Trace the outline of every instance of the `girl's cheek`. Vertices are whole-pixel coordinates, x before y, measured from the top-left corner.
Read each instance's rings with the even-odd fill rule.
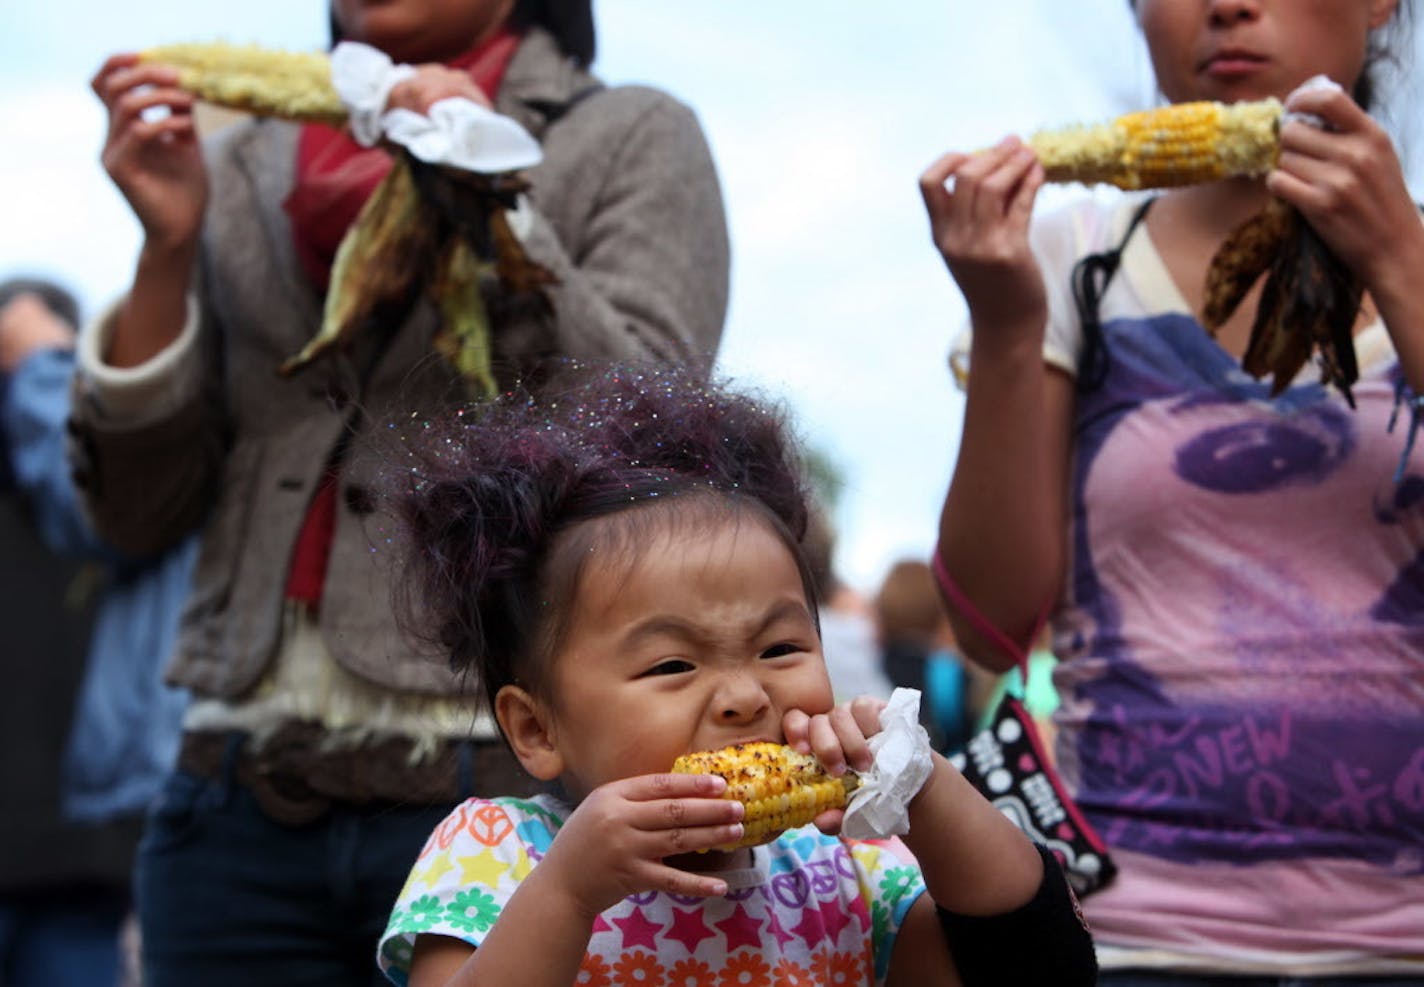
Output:
[[[823,684],[803,697],[799,706],[808,716],[825,715],[830,713],[835,705],[835,696],[828,677]]]

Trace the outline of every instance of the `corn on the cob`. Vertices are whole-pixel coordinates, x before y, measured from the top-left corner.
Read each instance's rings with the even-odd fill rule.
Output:
[[[1039,132],[1026,141],[1044,166],[1049,182],[1109,183],[1124,189],[1160,188],[1207,182],[1231,176],[1265,174],[1274,166],[1278,151],[1278,134],[1282,108],[1278,100],[1272,98],[1229,105],[1206,101],[1176,104],[1125,115],[1107,123]]]
[[[722,797],[742,802],[745,808],[743,820],[744,834],[740,841],[715,849],[728,850],[770,842],[783,831],[808,824],[824,811],[845,807],[848,794],[857,787],[857,779],[850,772],[838,778],[830,776],[813,756],[800,753],[788,746],[769,742],[755,742],[735,745],[720,750],[690,753],[678,758],[671,770],[676,773],[719,775],[728,782]]]
[[[186,43],[153,47],[140,53],[140,61],[169,64],[180,71],[179,86],[203,101],[264,116],[274,116],[301,121],[339,123],[346,119],[347,111],[331,81],[329,56],[320,52],[286,52],[254,46],[219,43]]]

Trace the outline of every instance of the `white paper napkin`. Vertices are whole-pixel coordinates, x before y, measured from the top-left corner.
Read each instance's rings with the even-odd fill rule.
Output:
[[[357,142],[367,147],[374,146],[382,137],[381,117],[391,90],[396,84],[415,74],[415,69],[408,65],[397,65],[383,52],[371,46],[355,42],[339,42],[333,50],[330,58],[332,83],[349,112],[351,130]]]
[[[476,172],[493,173],[513,171],[533,166],[541,160],[541,150],[537,142],[515,121],[462,97],[441,99],[430,106],[427,116],[405,109],[392,110],[383,115],[382,122],[387,138],[406,147],[418,158],[429,163],[449,165]]]
[[[1291,111],[1289,107],[1296,96],[1302,93],[1323,89],[1328,90],[1342,91],[1343,87],[1326,75],[1318,74],[1308,79],[1287,95],[1283,105],[1286,109],[1284,120],[1298,120],[1320,129],[1330,129],[1322,118],[1314,114]]]
[[[880,715],[881,731],[868,741],[875,760],[868,771],[860,773],[860,785],[850,797],[841,826],[841,834],[854,839],[872,839],[907,833],[909,829],[908,805],[924,784],[933,769],[933,751],[928,734],[919,722],[920,691],[897,687]]]
[[[384,138],[403,145],[422,161],[484,173],[498,173],[533,167],[543,156],[537,141],[515,121],[462,97],[445,98],[431,105],[427,115],[404,109],[384,110],[391,90],[397,83],[416,74],[412,66],[394,64],[388,56],[374,47],[354,42],[340,42],[331,54],[332,83],[348,109],[353,137],[364,146],[372,146]]]

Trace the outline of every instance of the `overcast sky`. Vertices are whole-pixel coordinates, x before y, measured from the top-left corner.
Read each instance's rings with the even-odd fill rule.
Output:
[[[732,305],[720,359],[722,370],[788,399],[808,439],[838,463],[849,482],[839,514],[839,567],[850,584],[871,592],[890,563],[903,555],[925,556],[933,544],[938,508],[954,461],[962,402],[946,371],[945,356],[964,309],[931,244],[916,187],[917,174],[942,151],[982,146],[1009,132],[1106,117],[1153,103],[1147,64],[1124,0],[903,0],[883,5],[837,0],[596,0],[600,51],[594,69],[607,81],[657,84],[692,105],[702,117],[723,181],[734,245]],[[181,0],[47,0],[43,4],[8,0],[0,17],[0,217],[0,274],[45,273],[72,285],[90,311],[126,288],[138,240],[137,225],[97,162],[105,122],[87,80],[108,53],[172,41],[223,40],[306,50],[325,43],[325,5],[314,0],[246,0],[213,4]]]

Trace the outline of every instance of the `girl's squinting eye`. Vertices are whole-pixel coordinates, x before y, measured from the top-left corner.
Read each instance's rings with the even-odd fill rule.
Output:
[[[644,676],[650,676],[673,675],[692,670],[692,664],[682,659],[667,659],[657,664],[643,673]]]
[[[760,657],[763,659],[773,659],[800,652],[806,649],[796,644],[786,642],[782,642],[774,645],[764,650]]]

